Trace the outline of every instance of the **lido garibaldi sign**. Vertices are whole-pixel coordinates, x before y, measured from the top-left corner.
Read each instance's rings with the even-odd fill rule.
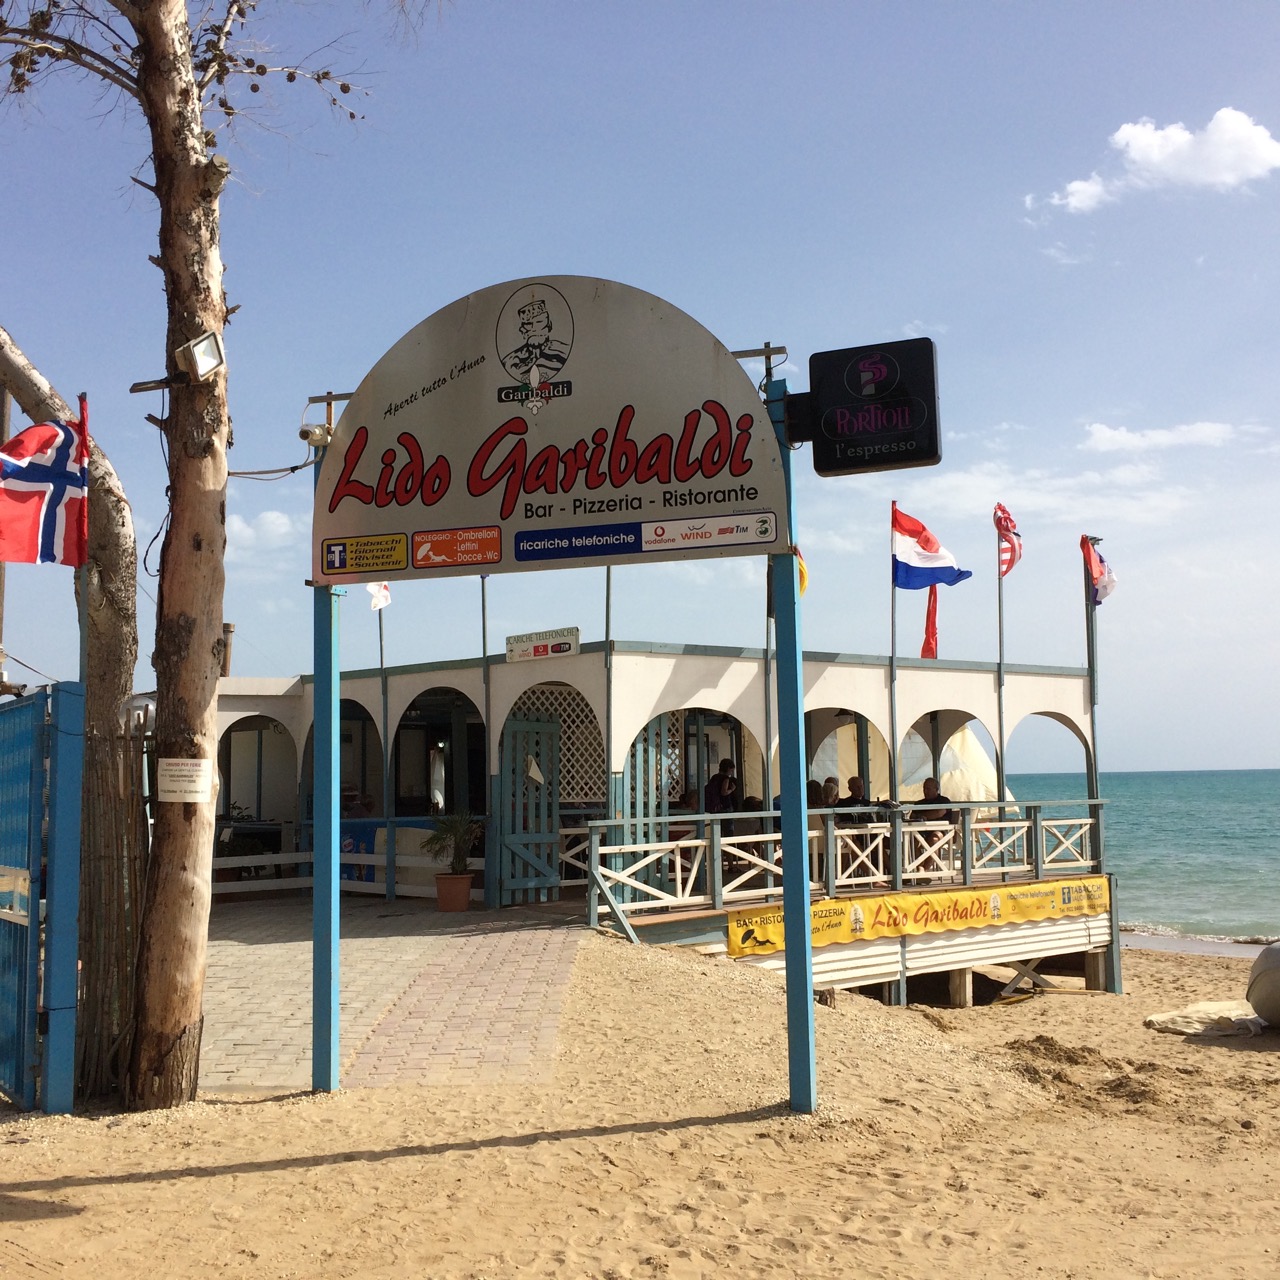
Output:
[[[751,379],[717,338],[676,307],[641,290],[595,278],[550,276],[489,286],[429,316],[392,347],[364,378],[341,416],[320,467],[313,523],[313,579],[328,584],[672,560],[698,556],[759,555],[789,551],[784,478],[776,435]]]

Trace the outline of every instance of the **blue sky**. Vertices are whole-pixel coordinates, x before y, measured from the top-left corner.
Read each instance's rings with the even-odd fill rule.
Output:
[[[974,578],[942,593],[941,656],[992,661],[997,648],[993,503],[1004,502],[1019,523],[1026,556],[1006,582],[1006,649],[1010,662],[1084,664],[1079,535],[1098,534],[1120,584],[1099,612],[1102,768],[1277,767],[1275,644],[1280,545],[1277,333],[1280,329],[1280,10],[1268,3],[1160,4],[505,3],[459,0],[432,10],[414,39],[400,39],[378,5],[263,4],[256,30],[281,56],[329,47],[328,64],[351,73],[353,123],[306,85],[269,82],[223,146],[236,175],[222,202],[227,293],[239,309],[226,333],[237,471],[302,462],[298,430],[308,395],[351,389],[398,338],[436,309],[483,286],[530,275],[575,274],[619,280],[673,301],[734,349],[782,343],[792,390],[806,389],[810,353],[925,334],[937,343],[944,461],[938,468],[821,480],[797,453],[798,540],[811,570],[802,621],[805,648],[870,654],[889,650],[889,502],[924,520]],[[143,553],[164,519],[164,469],[158,433],[144,421],[161,397],[128,395],[129,383],[162,374],[163,317],[152,202],[129,174],[145,175],[146,147],[135,115],[67,77],[1,109],[0,321],[66,397],[89,391],[93,430],[125,480]],[[226,618],[236,624],[236,674],[287,674],[310,668],[309,473],[280,482],[231,481]],[[763,641],[763,562],[712,560],[614,570],[614,633],[618,638],[755,645]],[[480,651],[477,581],[399,585],[385,619],[389,663],[466,656]],[[3,635],[9,655],[58,678],[75,674],[77,647],[69,571],[10,566]],[[491,578],[490,637],[571,624],[603,636],[604,570]],[[344,605],[343,665],[376,664],[377,623],[357,591]],[[1010,770],[1077,766],[1064,734],[1015,734]],[[899,596],[899,652],[918,652],[924,600]],[[149,655],[153,600],[142,595],[142,652]],[[137,685],[154,684],[144,657]]]

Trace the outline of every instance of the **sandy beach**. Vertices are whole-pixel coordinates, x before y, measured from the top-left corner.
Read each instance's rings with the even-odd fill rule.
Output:
[[[1247,959],[1125,949],[1123,997],[1072,990],[989,1007],[892,1009],[851,994],[817,1010],[820,1111],[811,1117],[788,1112],[784,991],[779,977],[692,952],[640,947],[588,933],[576,955],[550,1069],[520,1083],[347,1089],[335,1095],[207,1095],[170,1113],[61,1117],[1,1116],[0,1276],[467,1277],[879,1277],[1275,1277],[1280,1259],[1280,1035],[1198,1041],[1145,1029],[1143,1017],[1201,1001],[1243,998]]]

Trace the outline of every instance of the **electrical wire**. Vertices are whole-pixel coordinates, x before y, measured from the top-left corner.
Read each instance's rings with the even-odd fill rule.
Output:
[[[6,660],[14,662],[19,666],[49,681],[54,682],[56,678],[51,676],[37,668],[26,663],[17,657],[11,652],[5,650],[5,656]]]

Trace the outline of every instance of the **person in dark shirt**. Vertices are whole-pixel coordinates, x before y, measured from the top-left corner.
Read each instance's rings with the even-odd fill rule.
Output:
[[[730,758],[720,760],[718,773],[709,780],[704,790],[704,810],[709,814],[735,812],[738,808],[737,796],[738,784],[735,775],[735,764]],[[722,821],[721,826],[722,834],[729,835],[735,834],[732,821]]]
[[[940,807],[926,810],[914,809],[912,816],[915,821],[958,823],[956,810]],[[925,779],[923,786],[923,802],[935,802],[940,806],[946,806],[953,803],[949,798],[940,793],[938,779],[930,777]]]

